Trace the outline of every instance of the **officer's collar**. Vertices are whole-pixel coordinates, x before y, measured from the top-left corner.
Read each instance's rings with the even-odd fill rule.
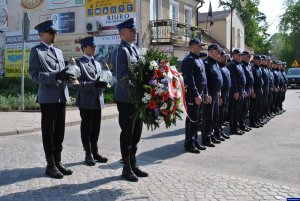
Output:
[[[241,62],[244,64],[248,65],[250,64],[244,61]]]
[[[195,58],[200,58],[200,56],[192,52],[190,52],[190,56],[191,55]]]
[[[123,40],[120,42],[129,47],[133,47],[134,45],[134,43],[130,43],[126,41]]]
[[[41,40],[41,44],[47,47],[48,50],[50,47],[53,47],[53,44],[49,45],[42,41]]]
[[[90,61],[95,58],[93,57],[91,57],[85,54],[82,56],[86,58]]]

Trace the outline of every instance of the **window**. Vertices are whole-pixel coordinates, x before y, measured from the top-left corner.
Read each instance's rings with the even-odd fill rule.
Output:
[[[169,2],[169,18],[175,20],[175,21],[179,21],[179,15],[178,17],[179,9],[179,5],[177,1],[171,0]]]
[[[241,33],[240,29],[237,29],[237,48],[240,48],[241,46],[240,41],[241,37]]]
[[[184,22],[187,24],[191,25],[192,23],[192,8],[185,5],[184,8]]]
[[[162,19],[162,0],[150,0],[150,20],[157,20]]]

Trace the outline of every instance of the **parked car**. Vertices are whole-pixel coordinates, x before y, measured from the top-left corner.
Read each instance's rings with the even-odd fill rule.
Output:
[[[293,88],[297,86],[300,86],[300,68],[289,68],[286,75],[287,75],[288,85],[288,87],[292,87]]]

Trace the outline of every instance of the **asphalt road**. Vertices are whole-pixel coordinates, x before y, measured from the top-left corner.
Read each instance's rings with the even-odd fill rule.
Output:
[[[145,164],[162,163],[166,164],[171,163],[176,163],[176,165],[184,168],[188,171],[190,169],[209,172],[222,175],[235,176],[248,179],[257,180],[300,188],[300,129],[299,125],[300,115],[299,101],[300,91],[291,89],[288,93],[284,106],[287,111],[284,113],[271,119],[264,127],[250,131],[242,136],[235,135],[221,144],[213,148],[209,148],[198,155],[184,152],[183,144],[184,142],[184,121],[178,122],[177,126],[166,129],[162,125],[161,128],[154,131],[149,131],[144,126],[144,130],[138,151],[139,154],[138,159],[143,161]],[[117,119],[112,119],[103,121],[101,127],[101,135],[99,141],[99,145],[103,154],[107,154],[120,155],[119,140],[119,136],[120,130],[118,124]],[[76,149],[80,143],[79,132],[80,126],[75,126],[66,128],[65,146]]]

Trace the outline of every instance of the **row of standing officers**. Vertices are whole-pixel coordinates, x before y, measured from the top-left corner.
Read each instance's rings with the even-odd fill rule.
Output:
[[[242,52],[238,49],[232,50],[232,58],[216,44],[212,44],[208,46],[208,54],[202,52],[202,46],[207,45],[196,39],[192,39],[189,43],[190,53],[185,58],[182,63],[182,69],[186,90],[186,96],[187,114],[185,126],[185,151],[193,153],[199,153],[207,147],[212,147],[231,137],[223,131],[223,126],[229,124],[230,130],[230,134],[241,135],[255,128],[261,127],[274,116],[283,112],[282,104],[285,98],[285,93],[287,89],[287,80],[285,72],[285,63],[278,61],[272,61],[269,56],[261,55],[254,55],[251,61],[252,54],[247,51]],[[202,132],[202,145],[198,139],[198,131]]]

